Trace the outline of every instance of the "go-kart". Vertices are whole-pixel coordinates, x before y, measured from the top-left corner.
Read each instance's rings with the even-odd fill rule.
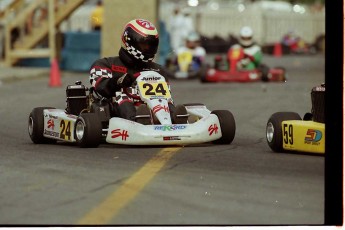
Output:
[[[312,102],[313,104],[311,113],[306,113],[302,120],[299,114],[294,112],[279,112],[272,114],[267,123],[266,128],[266,139],[269,146],[274,152],[288,152],[292,151],[299,152],[304,152],[320,154],[325,154],[325,133],[324,110],[324,101],[325,85],[312,88]]]
[[[210,82],[255,82],[259,81],[272,82],[286,82],[286,73],[285,69],[281,67],[270,68],[262,63],[258,68],[252,70],[238,69],[239,62],[246,56],[242,48],[230,48],[227,54],[227,58],[223,58],[222,56],[215,56],[215,62],[214,67],[207,70],[205,75],[200,78],[201,82],[205,83]]]
[[[208,110],[205,105],[199,103],[176,105],[175,113],[171,114],[168,103],[171,98],[171,94],[166,81],[164,77],[155,71],[144,71],[136,78],[135,86],[125,89],[125,93],[138,103],[137,114],[134,121],[121,118],[113,107],[112,101],[99,96],[92,88],[88,89],[79,81],[74,85],[69,85],[66,90],[67,100],[67,106],[66,110],[49,107],[42,107],[34,108],[28,118],[28,129],[31,140],[35,143],[53,143],[57,141],[75,142],[81,147],[96,147],[102,142],[130,145],[181,145],[211,142],[217,144],[229,144],[234,140],[236,126],[234,118],[231,112],[227,110]]]
[[[193,57],[193,55],[191,51],[187,49],[182,52],[178,53],[176,57],[168,58],[165,65],[166,69],[170,72],[171,78],[176,79],[199,79],[204,75],[206,74],[207,67],[205,63],[199,58],[197,57]]]

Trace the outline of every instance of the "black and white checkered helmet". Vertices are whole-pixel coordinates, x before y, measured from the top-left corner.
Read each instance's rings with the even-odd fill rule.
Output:
[[[135,19],[126,24],[122,36],[122,47],[132,56],[136,59],[145,62],[149,62],[153,60],[157,52],[159,41],[159,36],[156,27],[152,23],[147,20],[141,19]]]

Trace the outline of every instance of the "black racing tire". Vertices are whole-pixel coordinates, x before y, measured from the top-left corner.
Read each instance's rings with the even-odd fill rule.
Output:
[[[102,140],[102,126],[101,122],[98,117],[97,114],[91,113],[82,113],[77,119],[75,124],[74,135],[76,141],[79,146],[83,148],[94,148],[98,147]]]
[[[186,109],[184,105],[180,104],[178,105],[176,105],[175,110],[173,113],[172,120],[174,124],[186,124],[188,120],[188,114]]]
[[[261,73],[262,74],[261,79],[264,82],[268,82],[269,80],[268,75],[270,70],[268,66],[265,64],[260,64],[258,67],[258,69]]]
[[[43,110],[46,109],[56,109],[52,107],[35,107],[31,112],[28,119],[28,129],[29,135],[33,143],[38,144],[51,144],[56,143],[56,140],[54,139],[47,138],[43,136],[44,130],[44,119]]]
[[[287,81],[287,75],[286,68],[281,66],[276,66],[275,69],[279,69],[283,71],[283,79],[280,81],[285,82]]]
[[[150,110],[146,104],[142,104],[137,108],[136,113],[136,115],[139,116],[144,116],[146,117],[142,117],[136,118],[136,122],[137,122],[144,125],[150,125],[152,124],[151,119],[151,114]],[[155,118],[155,121],[158,125],[159,123],[159,122],[157,118]]]
[[[286,152],[283,148],[283,136],[282,129],[281,125],[283,121],[292,120],[302,120],[299,114],[294,112],[278,112],[273,114],[272,114],[268,121],[266,125],[266,139],[269,146],[274,152]]]
[[[313,114],[308,112],[307,114],[306,112],[303,118],[304,121],[312,121],[313,117]]]
[[[205,79],[207,74],[208,68],[208,66],[206,65],[202,65],[197,73],[197,74],[196,78],[200,80],[202,82],[203,80],[201,79]]]
[[[211,68],[207,68],[202,72],[204,73],[200,75],[199,79],[201,83],[212,83],[207,80],[208,71],[211,70],[209,69]]]
[[[212,142],[212,143],[217,144],[231,144],[235,136],[236,129],[236,125],[235,120],[233,115],[230,111],[226,110],[215,110],[211,112],[211,114],[215,114],[218,118],[219,119],[220,127],[222,133],[222,137]]]

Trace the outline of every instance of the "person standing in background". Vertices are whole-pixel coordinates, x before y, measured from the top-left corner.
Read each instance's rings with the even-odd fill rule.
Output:
[[[96,8],[92,11],[91,16],[91,25],[92,29],[96,31],[100,31],[102,27],[103,21],[103,11],[104,13],[103,2],[100,0],[97,3]]]
[[[195,29],[193,19],[191,16],[191,10],[188,8],[184,8],[182,11],[184,20],[183,21],[183,42],[182,44],[184,47],[186,39],[192,34],[196,32]]]
[[[180,9],[179,7],[175,7],[173,14],[170,18],[167,25],[167,29],[170,35],[171,42],[171,46],[174,52],[175,51],[181,46],[184,45],[184,33],[185,35],[184,28],[184,16],[181,14]]]

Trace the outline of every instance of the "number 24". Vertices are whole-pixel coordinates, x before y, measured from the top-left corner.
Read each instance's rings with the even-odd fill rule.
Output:
[[[147,83],[143,84],[143,86],[144,89],[148,88],[145,93],[145,95],[151,95],[153,96],[157,94],[155,93],[159,93],[163,95],[166,95],[167,92],[166,91],[164,88],[163,84],[161,83],[157,84],[156,88],[154,90],[154,86],[152,84]]]

